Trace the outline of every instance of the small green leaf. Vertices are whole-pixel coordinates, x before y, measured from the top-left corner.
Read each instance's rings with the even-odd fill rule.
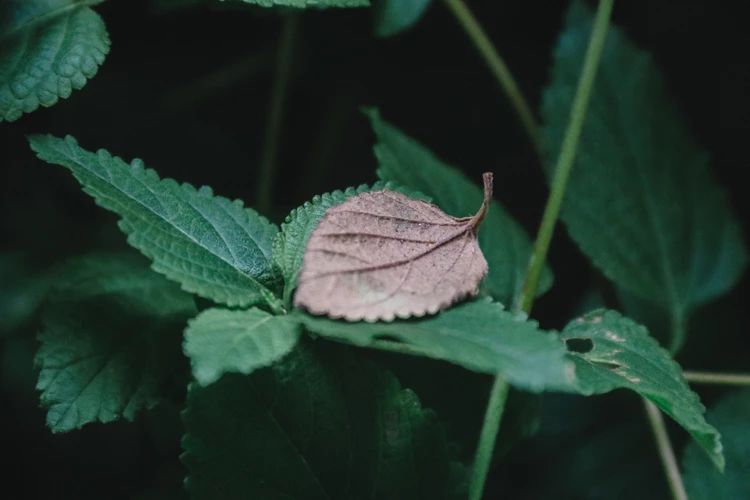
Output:
[[[155,171],[145,168],[142,161],[134,159],[131,165],[103,150],[93,153],[82,149],[72,136],[61,139],[50,136],[30,136],[31,147],[42,160],[67,167],[82,185],[85,192],[94,197],[99,205],[120,215],[120,227],[128,236],[128,242],[152,260],[155,270],[182,284],[184,289],[209,299],[232,306],[246,306],[265,302],[274,307],[279,306],[272,292],[277,286],[279,278],[272,264],[271,247],[277,228],[256,212],[246,207],[238,200],[232,201],[214,194],[208,186],[197,189],[188,184],[180,184],[170,179],[160,179]]]
[[[708,412],[709,418],[721,432],[725,444],[726,468],[723,473],[718,472],[695,444],[691,442],[686,448],[682,459],[685,486],[691,500],[736,499],[750,498],[750,483],[748,476],[750,469],[750,390],[745,389],[727,396]]]
[[[430,4],[432,0],[376,0],[374,7],[374,27],[375,35],[381,37],[387,37],[395,35],[410,28],[419,21]]]
[[[472,182],[456,169],[442,162],[429,150],[380,118],[376,109],[367,112],[378,141],[375,147],[375,153],[379,163],[378,176],[382,179],[396,183],[423,193],[432,198],[435,204],[448,214],[457,217],[473,214],[482,203],[483,193],[479,183]],[[489,273],[484,282],[484,286],[495,299],[509,306],[520,292],[531,253],[531,243],[525,231],[504,209],[498,202],[493,202],[479,230],[479,242],[489,266]],[[551,286],[551,273],[545,271],[539,289],[540,295]]]
[[[53,0],[10,0],[0,20],[0,93],[0,121],[13,121],[41,106],[50,107],[60,99],[69,97],[73,89],[80,89],[94,76],[109,51],[110,41],[103,21],[87,4],[98,3],[93,1]]]
[[[47,423],[53,432],[70,431],[92,422],[108,422],[122,418],[132,420],[138,411],[154,406],[162,397],[171,379],[183,371],[184,360],[179,349],[181,332],[187,319],[196,312],[193,298],[180,290],[178,286],[150,270],[146,262],[129,256],[93,256],[76,261],[60,274],[58,286],[52,293],[42,315],[43,327],[39,334],[40,347],[34,360],[40,371],[37,385],[43,405],[48,408]]]
[[[217,381],[223,373],[235,372],[248,374],[259,368],[269,365],[286,355],[296,344],[300,333],[300,325],[288,315],[275,316],[255,308],[242,311],[235,311],[223,309],[210,309],[203,312],[190,322],[185,332],[184,350],[191,360],[194,376],[200,384],[207,385]]]
[[[458,305],[427,318],[395,321],[387,323],[352,323],[310,316],[301,312],[295,313],[308,330],[326,338],[362,347],[380,348],[382,340],[401,346],[415,354],[450,362],[471,370],[494,375],[501,374],[514,386],[533,392],[545,390],[572,390],[573,367],[564,347],[554,334],[541,331],[536,323],[504,311],[502,305],[486,300],[478,300]]]
[[[422,409],[414,393],[401,387],[393,375],[347,352],[331,354],[331,344],[311,346],[302,344],[279,364],[248,376],[228,375],[209,387],[191,385],[183,418],[187,433],[183,440],[184,453],[182,459],[188,470],[187,488],[194,499],[277,499],[285,498],[308,499],[383,498],[394,499],[447,498],[452,484],[444,434],[431,412]]]
[[[246,3],[258,5],[262,7],[272,7],[277,6],[301,8],[319,8],[342,7],[368,7],[370,4],[369,0],[239,0]]]
[[[703,414],[705,410],[697,395],[691,391],[683,377],[681,369],[666,350],[661,348],[644,327],[614,311],[596,310],[568,324],[561,334],[575,358],[577,383],[580,392],[587,395],[605,393],[618,388],[627,388],[650,400],[689,432],[720,469],[725,465],[719,432],[706,422]]]
[[[738,224],[727,203],[723,192],[709,173],[707,154],[695,144],[668,97],[662,78],[649,55],[635,47],[618,28],[613,27],[609,31],[600,66],[592,93],[576,159],[568,184],[562,215],[571,236],[599,268],[616,284],[641,297],[656,303],[667,313],[676,331],[673,348],[681,343],[679,332],[690,309],[723,294],[737,281],[745,266],[747,259]],[[543,95],[543,139],[550,160],[557,157],[592,25],[592,12],[581,2],[575,2],[568,14],[566,25],[555,50],[552,80]],[[552,174],[550,161],[547,173]]]

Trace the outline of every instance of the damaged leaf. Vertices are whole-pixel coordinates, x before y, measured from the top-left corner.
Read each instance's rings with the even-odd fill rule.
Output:
[[[387,190],[359,194],[328,210],[308,241],[294,303],[314,314],[325,314],[333,318],[374,321],[432,314],[465,297],[476,295],[479,283],[488,271],[487,263],[479,247],[476,236],[477,230],[487,212],[492,196],[492,173],[483,175],[484,185],[484,199],[478,212],[472,217],[454,218],[433,205]]]
[[[671,357],[649,334],[645,327],[614,311],[600,309],[591,312],[569,323],[562,332],[561,336],[575,360],[577,383],[580,392],[587,395],[604,393],[620,388],[627,388],[650,400],[691,434],[719,469],[724,469],[724,460],[719,432],[704,419],[705,410],[698,396],[687,385],[680,367]]]

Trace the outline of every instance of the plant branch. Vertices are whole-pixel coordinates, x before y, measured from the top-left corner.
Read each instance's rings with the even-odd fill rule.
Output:
[[[539,129],[531,109],[522,94],[513,76],[505,62],[497,51],[477,20],[462,0],[445,0],[446,4],[473,43],[505,93],[527,133],[532,144],[538,156],[542,158],[542,153]]]
[[[270,208],[274,183],[277,154],[285,103],[294,46],[300,18],[298,14],[288,14],[284,19],[278,48],[273,88],[268,113],[265,140],[262,152],[257,179],[256,206],[260,213],[267,213]]]
[[[551,188],[527,273],[520,300],[516,301],[516,307],[522,306],[525,312],[530,312],[541,272],[551,240],[579,140],[589,98],[606,37],[607,30],[614,0],[600,0],[584,60],[584,64],[572,106],[569,122],[566,131]],[[508,389],[507,383],[498,375],[493,385],[484,420],[476,453],[470,487],[470,500],[480,500],[489,469]],[[446,0],[449,5],[464,5],[458,0]]]
[[[550,191],[536,239],[520,298],[516,303],[522,310],[529,312],[533,304],[535,294],[544,265],[561,207],[570,173],[574,162],[577,147],[584,121],[589,100],[600,58],[605,43],[608,24],[614,0],[600,0],[585,56],[583,68],[573,102],[568,123],[555,169]]]
[[[683,374],[685,378],[688,382],[700,384],[734,385],[741,386],[750,386],[750,373],[720,373],[712,372],[686,371]]]
[[[674,452],[668,435],[663,417],[660,411],[654,404],[643,398],[643,402],[648,419],[654,434],[655,439],[660,458],[665,471],[669,486],[673,499],[678,500],[687,500],[688,498],[682,479]]]
[[[497,376],[494,381],[486,411],[474,462],[469,489],[469,500],[481,500],[486,479],[492,459],[495,444],[507,397],[509,386],[501,376]]]

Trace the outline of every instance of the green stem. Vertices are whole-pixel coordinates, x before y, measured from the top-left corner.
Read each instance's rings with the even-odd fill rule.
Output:
[[[527,102],[524,98],[513,76],[508,67],[493,45],[477,20],[462,0],[445,0],[446,4],[471,40],[500,85],[518,116],[538,156],[542,158],[542,153],[539,129],[533,114]]]
[[[604,44],[614,0],[600,0],[585,57],[584,64],[574,99],[569,120],[552,184],[551,190],[537,237],[520,299],[515,303],[529,313],[533,305],[536,290],[547,253],[573,162],[596,72]],[[481,498],[484,485],[489,468],[505,402],[505,395],[508,389],[507,383],[498,375],[495,380],[486,412],[475,457],[473,474],[469,488],[471,500]],[[445,0],[451,4],[459,4],[458,0]]]
[[[673,449],[666,428],[663,417],[660,411],[654,404],[647,400],[643,399],[646,414],[653,431],[658,450],[666,475],[673,500],[687,500],[688,498]]]
[[[475,458],[469,490],[469,500],[481,500],[487,475],[491,464],[494,448],[508,393],[509,387],[502,377],[497,376],[494,381],[486,411]]]
[[[291,66],[293,49],[300,18],[297,14],[289,14],[284,20],[278,48],[273,90],[269,107],[266,131],[265,142],[262,152],[257,179],[256,206],[259,212],[267,213],[271,207],[272,196],[278,147],[283,117],[286,94]]]
[[[614,0],[601,0],[597,12],[586,53],[582,72],[578,84],[571,111],[551,185],[551,191],[547,201],[533,250],[525,280],[518,305],[528,313],[533,305],[535,294],[544,265],[561,207],[570,173],[572,168],[585,117],[588,104],[601,54],[605,43],[608,24]]]
[[[685,371],[683,374],[685,379],[689,382],[700,384],[734,385],[741,386],[750,386],[750,374],[746,373],[719,373],[711,372]]]

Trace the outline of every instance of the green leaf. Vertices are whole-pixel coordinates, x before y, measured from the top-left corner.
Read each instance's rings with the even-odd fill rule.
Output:
[[[340,7],[366,7],[370,5],[369,0],[239,0],[246,3],[258,5],[262,7],[272,7],[277,6],[301,8],[306,8],[315,7],[319,8]]]
[[[255,308],[242,311],[235,311],[223,309],[211,309],[204,311],[190,322],[185,332],[184,350],[191,360],[194,376],[200,384],[207,385],[217,381],[223,373],[235,372],[248,374],[259,368],[267,366],[283,357],[296,345],[300,332],[300,325],[287,315],[275,316]]]
[[[499,373],[515,386],[533,392],[545,390],[572,390],[573,367],[564,347],[554,334],[541,331],[536,323],[504,311],[502,305],[485,299],[464,303],[445,310],[434,316],[426,318],[373,323],[352,323],[310,316],[301,312],[295,313],[308,330],[326,338],[358,346],[375,348],[400,347],[410,353],[450,362],[471,370],[492,375]]]
[[[681,369],[666,350],[661,348],[644,327],[614,311],[595,310],[569,323],[562,332],[562,336],[575,358],[577,383],[580,392],[587,395],[605,393],[618,388],[627,388],[650,400],[689,432],[720,470],[725,465],[719,432],[706,422],[703,414],[705,410],[697,395],[691,391],[683,377]]]
[[[408,29],[418,22],[430,4],[432,0],[378,0],[374,6],[374,27],[375,35],[381,37],[387,37],[395,35]]]
[[[187,433],[183,440],[183,461],[189,472],[187,487],[193,499],[293,498],[297,499],[400,498],[447,498],[450,487],[450,466],[443,432],[431,412],[423,409],[414,393],[401,387],[394,376],[347,352],[324,352],[321,347],[334,347],[330,344],[310,346],[302,342],[282,363],[259,371],[250,376],[228,375],[209,387],[191,385],[183,418]]]
[[[613,27],[609,32],[590,102],[575,163],[568,184],[562,215],[571,236],[599,268],[616,284],[643,298],[656,303],[669,314],[675,330],[679,330],[689,310],[726,292],[739,279],[747,259],[739,228],[722,191],[709,173],[707,154],[695,144],[668,97],[662,78],[649,55],[635,47],[618,28]],[[575,2],[568,15],[566,25],[555,51],[551,82],[543,95],[543,137],[549,159],[557,157],[592,25],[592,12],[581,2]]]
[[[85,6],[96,2],[65,0],[10,0],[0,20],[0,101],[0,121],[13,121],[41,106],[50,107],[60,99],[69,97],[73,89],[81,89],[96,73],[109,51],[110,42],[103,20],[91,9]]]
[[[179,184],[171,179],[161,180],[155,171],[145,168],[142,161],[136,160],[129,164],[103,150],[93,153],[80,148],[75,139],[69,136],[64,139],[38,135],[30,137],[31,147],[42,160],[67,167],[82,185],[85,192],[94,197],[99,205],[120,215],[120,227],[128,236],[128,242],[153,261],[153,269],[182,284],[184,289],[209,299],[232,306],[245,306],[265,302],[276,308],[278,300],[272,294],[278,283],[278,275],[272,264],[271,249],[273,239],[278,229],[255,211],[245,207],[238,199],[234,201],[215,195],[209,187],[195,188],[188,184]]]
[[[423,193],[432,198],[435,204],[448,214],[458,217],[475,213],[483,198],[483,192],[479,185],[469,180],[455,168],[444,163],[426,148],[380,118],[376,109],[367,112],[378,140],[374,150],[379,164],[378,175],[381,179],[394,182]],[[489,272],[483,283],[491,295],[500,302],[511,305],[520,292],[531,254],[531,243],[525,231],[504,209],[498,202],[493,202],[479,230],[479,242],[489,266]],[[539,289],[540,295],[551,286],[551,273],[545,271]]]
[[[145,261],[128,256],[92,256],[73,263],[60,276],[58,286],[52,294],[42,316],[43,327],[39,334],[40,347],[34,360],[40,371],[37,385],[43,405],[48,409],[47,423],[53,432],[70,431],[92,422],[108,422],[122,418],[133,420],[138,411],[151,407],[161,400],[173,377],[184,370],[184,361],[179,348],[181,332],[187,319],[196,312],[193,298],[180,290],[176,285],[150,270]]]
[[[750,390],[745,389],[736,392],[722,399],[708,414],[710,419],[722,433],[725,444],[726,468],[723,474],[715,469],[695,444],[691,443],[686,447],[682,460],[685,486],[691,500],[736,499],[750,498],[750,482],[747,475],[750,470]]]

